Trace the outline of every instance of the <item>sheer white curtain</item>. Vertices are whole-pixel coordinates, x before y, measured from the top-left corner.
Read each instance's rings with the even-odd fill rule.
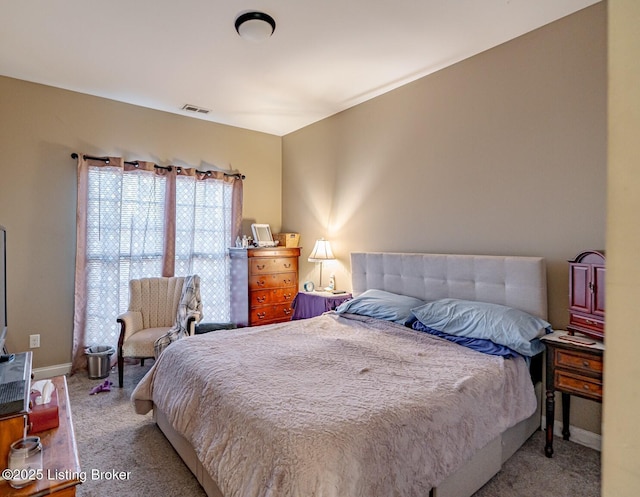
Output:
[[[128,170],[118,167],[101,167],[93,166],[88,169],[88,181],[86,275],[87,295],[86,318],[86,345],[99,344],[116,344],[119,332],[115,318],[128,307],[128,283],[130,279],[161,275],[162,271],[164,207],[166,178],[148,170]]]
[[[241,218],[242,180],[219,172],[204,172],[178,167],[162,168],[148,162],[126,162],[120,158],[87,158],[80,156],[78,160],[78,199],[73,371],[86,368],[84,348],[93,344],[117,345],[119,331],[115,318],[128,307],[128,283],[131,278],[196,274],[200,277],[205,321],[229,321],[229,267],[226,251],[239,232]]]
[[[176,203],[175,274],[180,276],[197,273],[201,278],[201,293],[203,305],[203,314],[207,322],[224,322],[229,320],[230,299],[229,284],[229,265],[227,261],[227,248],[232,245],[233,207],[233,186],[230,182],[198,180],[195,176],[179,175],[176,179]]]

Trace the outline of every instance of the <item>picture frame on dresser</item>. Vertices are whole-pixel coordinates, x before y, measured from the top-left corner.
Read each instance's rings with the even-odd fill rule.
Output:
[[[251,227],[254,243],[259,247],[269,247],[274,246],[274,242],[271,230],[269,224],[259,224],[253,223]]]

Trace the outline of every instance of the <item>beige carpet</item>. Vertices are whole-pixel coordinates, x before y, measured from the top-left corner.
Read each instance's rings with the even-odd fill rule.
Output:
[[[206,496],[198,483],[153,422],[151,415],[139,416],[134,413],[129,398],[134,386],[150,366],[127,365],[125,369],[125,388],[117,389],[117,373],[111,372],[110,379],[114,384],[111,391],[89,396],[89,390],[105,380],[89,380],[85,374],[78,374],[68,378],[69,392],[82,470],[87,473],[87,480],[78,487],[78,495],[95,497],[110,496]],[[543,455],[544,435],[539,431],[507,462],[502,471],[473,496],[476,497],[598,497],[600,493],[600,454],[596,451],[556,438],[554,444],[555,456],[550,460]],[[108,476],[117,472],[126,472],[123,480],[95,478],[95,472],[103,472]]]
[[[117,387],[117,372],[112,372],[109,378],[114,384],[109,391],[89,396],[90,390],[105,380],[89,380],[86,374],[80,373],[67,378],[73,419],[82,471],[87,473],[87,480],[78,487],[78,495],[84,497],[123,496],[164,496],[206,496],[203,490],[152,420],[151,414],[144,416],[135,414],[129,399],[135,385],[149,368],[147,364],[143,367],[132,365],[125,365],[125,382],[123,390]],[[92,479],[93,470],[103,472],[129,472],[125,480]]]

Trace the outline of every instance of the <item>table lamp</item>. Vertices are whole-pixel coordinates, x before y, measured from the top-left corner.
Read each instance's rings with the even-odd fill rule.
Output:
[[[324,262],[330,260],[335,260],[329,241],[322,238],[315,242],[314,248],[308,258],[308,262],[313,262],[320,263],[320,276],[319,287],[322,288],[322,267]]]

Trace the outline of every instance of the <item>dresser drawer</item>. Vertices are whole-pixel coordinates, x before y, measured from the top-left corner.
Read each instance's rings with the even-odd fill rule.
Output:
[[[270,274],[252,276],[249,279],[249,290],[251,291],[263,289],[288,287],[297,285],[296,273],[280,273],[268,275]]]
[[[563,371],[556,370],[555,375],[555,385],[558,390],[594,400],[601,401],[602,399],[602,381],[593,378],[589,378]]]
[[[298,258],[256,258],[250,260],[250,276],[265,274],[276,273],[283,273],[298,272]]]
[[[274,304],[292,302],[296,295],[297,291],[295,287],[286,287],[288,288],[283,288],[260,290],[255,290],[250,292],[250,299],[249,306],[254,307],[270,304]]]
[[[290,303],[283,303],[285,304],[271,305],[267,305],[251,309],[251,321],[252,325],[268,324],[269,323],[290,320],[293,313]]]
[[[569,323],[574,326],[580,328],[591,330],[598,332],[604,332],[604,321],[586,317],[575,313],[571,313]]]
[[[587,355],[576,351],[560,349],[556,351],[555,358],[555,365],[559,368],[570,368],[575,370],[598,375],[601,375],[603,371],[603,362],[601,356]]]

